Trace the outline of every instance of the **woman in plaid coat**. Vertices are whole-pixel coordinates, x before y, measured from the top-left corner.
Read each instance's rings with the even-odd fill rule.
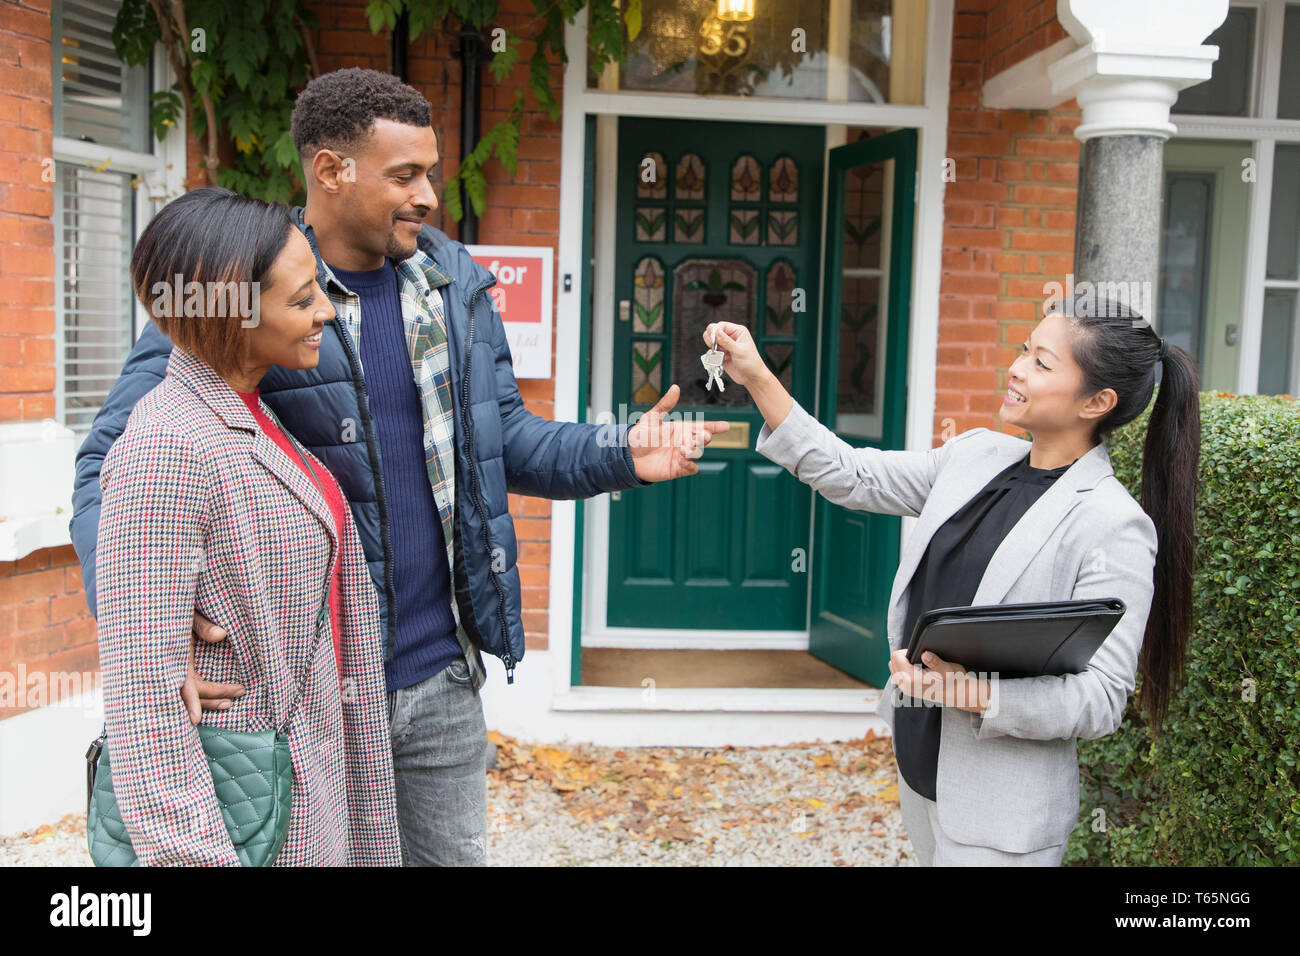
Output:
[[[203,712],[204,723],[239,731],[273,730],[292,714],[288,734],[294,773],[289,831],[275,865],[400,865],[400,853],[377,600],[350,511],[325,467],[280,429],[257,398],[257,383],[271,364],[306,370],[316,366],[321,328],[335,313],[316,280],[315,255],[284,209],[217,189],[201,189],[179,198],[155,216],[136,247],[131,269],[136,293],[175,345],[164,380],[139,403],[108,455],[101,476],[103,508],[98,537],[99,645],[116,798],[137,856],[146,865],[238,865],[198,736],[178,692],[192,657],[200,678],[244,684],[248,692],[225,710]],[[196,607],[211,620],[231,622],[225,642],[195,644],[191,630]]]

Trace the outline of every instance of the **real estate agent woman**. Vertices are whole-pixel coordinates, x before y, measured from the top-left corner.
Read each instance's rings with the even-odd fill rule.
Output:
[[[766,421],[755,448],[830,500],[851,509],[917,517],[895,577],[888,616],[891,682],[877,711],[892,727],[904,822],[922,865],[1059,865],[1078,814],[1077,738],[1099,738],[1117,730],[1140,667],[1143,705],[1158,723],[1176,682],[1190,625],[1195,485],[1200,436],[1197,369],[1187,353],[1163,343],[1144,320],[1116,304],[1076,298],[1049,312],[1037,325],[1010,368],[1000,418],[1033,434],[1032,443],[986,428],[971,429],[926,452],[851,448],[795,402],[766,367],[745,328],[727,323],[708,326],[704,338],[725,352],[724,370],[749,390]],[[908,664],[904,647],[919,614],[934,607],[1069,600],[1118,596],[1128,610],[1082,674],[983,681],[960,665],[929,656],[922,667]],[[1135,418],[1150,402],[1158,361],[1164,374],[1145,439],[1140,506],[1114,476],[1103,435]]]
[[[227,622],[227,641],[200,644],[194,667],[202,679],[243,684],[248,691],[225,710],[203,710],[202,722],[238,731],[266,731],[286,721],[294,775],[288,834],[275,865],[401,864],[377,599],[349,508],[330,472],[276,424],[259,399],[258,383],[272,364],[292,369],[315,369],[323,326],[335,312],[317,281],[316,260],[308,242],[291,221],[288,209],[208,187],[188,193],[161,210],[144,231],[133,254],[131,273],[135,292],[174,345],[163,381],[140,400],[104,462],[98,540],[98,635],[115,794],[135,852],[142,864],[238,865],[203,749],[179,692],[192,657],[195,607],[211,620]]]

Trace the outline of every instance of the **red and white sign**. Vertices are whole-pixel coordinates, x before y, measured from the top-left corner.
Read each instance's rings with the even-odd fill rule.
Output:
[[[498,282],[488,290],[503,322],[512,355],[516,378],[551,379],[553,276],[553,247],[469,245],[468,249],[473,258],[496,276]]]

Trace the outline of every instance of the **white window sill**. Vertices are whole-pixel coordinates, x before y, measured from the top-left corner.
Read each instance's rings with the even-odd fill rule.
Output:
[[[37,550],[68,545],[70,541],[71,496],[75,472],[76,437],[70,429],[51,420],[0,424],[0,561],[15,561]]]
[[[16,561],[38,550],[64,546],[71,543],[69,529],[70,513],[61,512],[50,515],[9,518],[0,521],[0,561]]]

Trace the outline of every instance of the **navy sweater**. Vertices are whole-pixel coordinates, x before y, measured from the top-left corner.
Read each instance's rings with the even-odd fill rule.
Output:
[[[361,299],[360,353],[366,389],[380,451],[382,480],[392,542],[393,572],[397,617],[393,657],[385,666],[389,691],[413,685],[443,670],[450,662],[461,655],[451,603],[451,585],[442,526],[432,492],[423,445],[424,419],[420,394],[415,383],[399,296],[397,274],[390,260],[378,270],[358,272],[330,267],[338,279]]]

